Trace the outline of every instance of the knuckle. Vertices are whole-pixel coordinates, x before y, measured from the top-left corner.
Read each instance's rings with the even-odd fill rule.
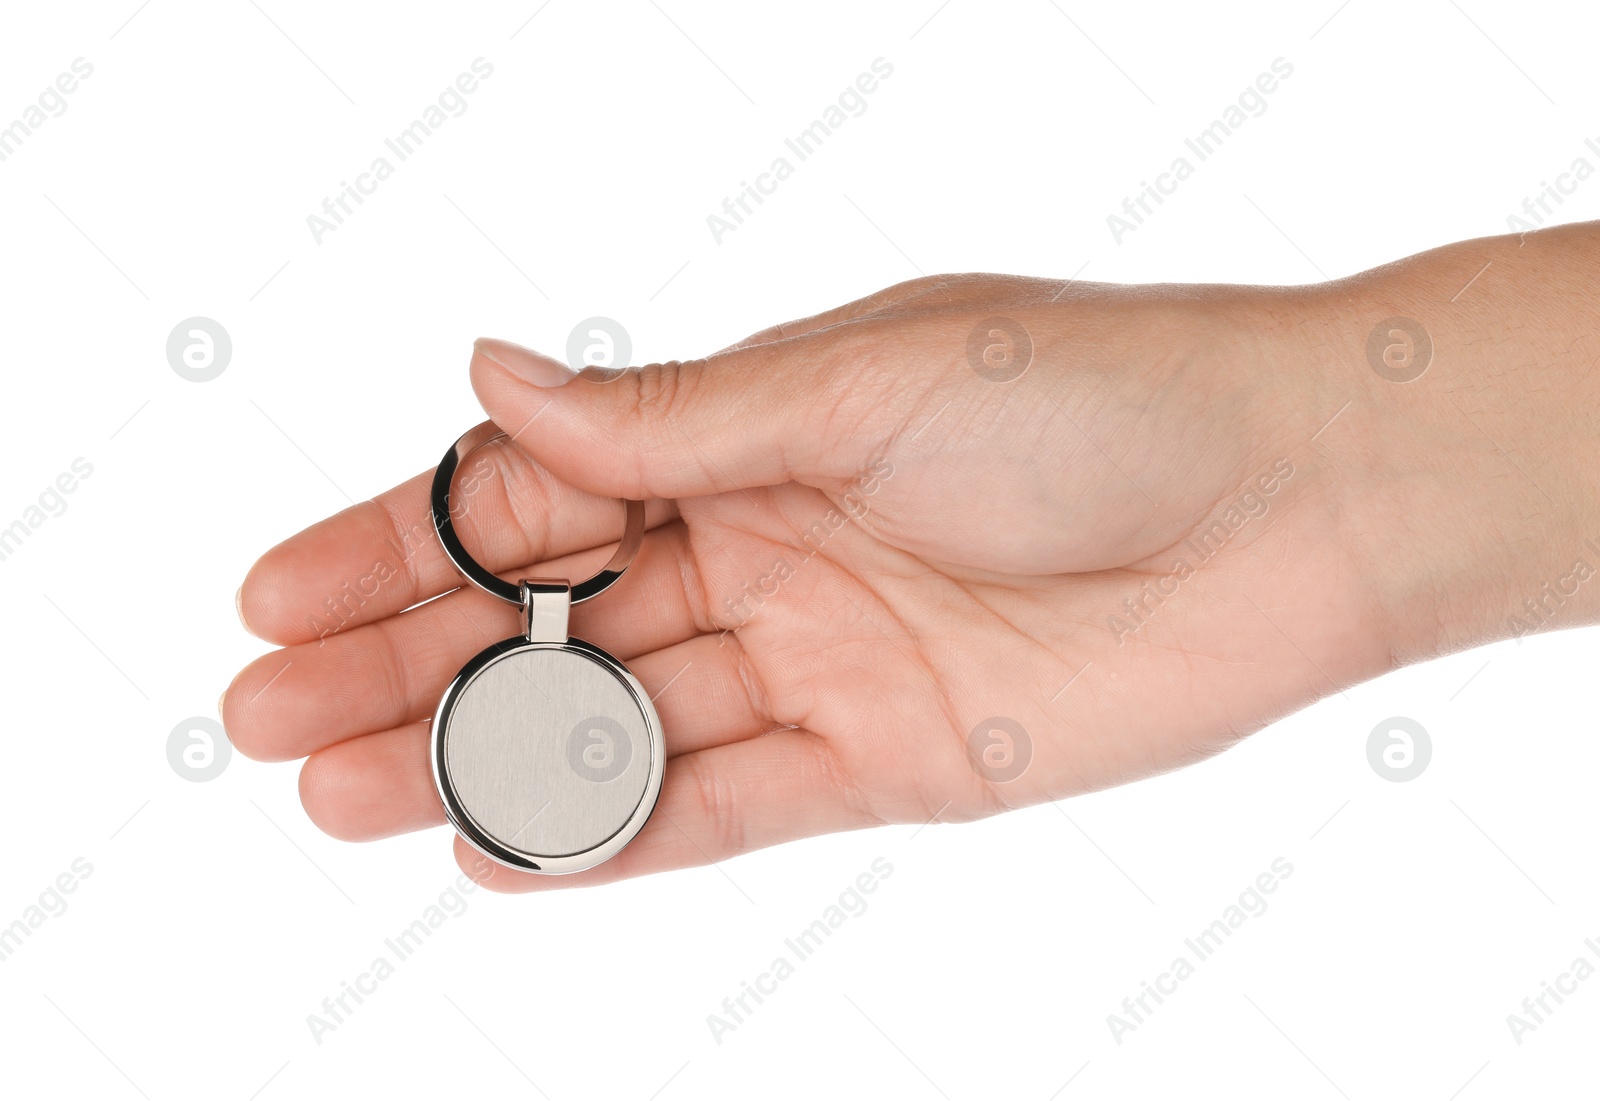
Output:
[[[679,403],[684,374],[684,363],[677,360],[647,364],[638,370],[635,380],[635,407],[641,416],[670,416]]]
[[[740,807],[736,798],[734,786],[724,773],[697,762],[690,775],[692,807],[696,816],[704,825],[706,841],[702,846],[712,859],[744,852],[745,836]]]
[[[408,518],[398,506],[386,500],[375,499],[365,504],[373,518],[374,532],[387,534],[385,541],[394,552],[395,564],[393,568],[398,577],[400,597],[408,601],[424,590],[424,580],[418,568],[419,551],[428,546],[434,536],[431,520],[412,517]]]
[[[551,534],[548,518],[556,508],[559,484],[553,476],[508,440],[499,440],[481,450],[470,468],[459,475],[452,495],[451,514],[461,537],[475,558],[492,570],[544,560],[549,554]],[[429,553],[439,555],[441,567],[444,562],[430,531]]]

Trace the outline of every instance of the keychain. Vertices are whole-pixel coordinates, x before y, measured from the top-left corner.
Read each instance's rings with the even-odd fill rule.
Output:
[[[641,684],[620,661],[593,645],[569,636],[569,606],[598,595],[619,579],[635,557],[644,535],[644,505],[625,500],[625,529],[614,556],[600,572],[575,586],[566,580],[526,579],[514,584],[492,574],[467,553],[455,530],[450,507],[452,479],[460,463],[474,451],[505,434],[488,422],[464,434],[443,457],[432,483],[432,517],[443,551],[465,579],[483,591],[522,608],[523,634],[491,645],[471,659],[446,689],[433,719],[430,755],[435,783],[450,821],[467,842],[486,856],[514,869],[553,874],[585,871],[614,856],[638,834],[655,807],[664,776],[665,748],[658,717]]]

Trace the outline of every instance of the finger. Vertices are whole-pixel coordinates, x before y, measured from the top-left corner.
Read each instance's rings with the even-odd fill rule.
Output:
[[[473,385],[489,416],[504,427],[537,418],[537,430],[525,443],[536,459],[560,478],[596,494],[635,498],[680,498],[799,481],[822,488],[840,485],[860,472],[912,413],[927,386],[908,370],[870,370],[894,344],[885,334],[855,324],[715,355],[697,362],[655,364],[622,372],[605,380],[575,375],[558,361],[501,341],[479,340],[472,362]],[[911,353],[908,364],[923,358]]]
[[[520,630],[520,610],[473,588],[463,588],[403,614],[316,641],[267,654],[248,665],[231,684],[222,701],[223,722],[235,747],[258,760],[291,760],[351,737],[396,727],[432,714],[448,682],[474,654]],[[683,583],[683,559],[689,552],[687,531],[680,521],[659,529],[643,544],[638,558],[600,607],[588,602],[573,607],[571,632],[626,660],[689,640],[708,626]],[[579,560],[604,555],[603,549],[532,567],[554,576],[574,576]]]
[[[370,841],[445,824],[446,818],[429,766],[430,727],[427,721],[338,743],[311,755],[300,770],[299,795],[308,816],[319,829],[337,839],[356,842]]]
[[[461,577],[442,552],[431,521],[431,471],[320,522],[269,550],[250,570],[239,593],[240,616],[255,635],[280,644],[302,643],[383,618],[460,585]],[[503,439],[483,448],[461,466],[451,498],[458,531],[472,554],[489,569],[498,572],[616,541],[622,530],[622,510],[615,501],[593,496],[560,481],[532,460],[521,447]],[[647,523],[657,527],[677,515],[670,502],[650,502]]]
[[[765,733],[779,725],[768,713],[765,700],[736,637],[731,632],[723,636],[705,635],[634,658],[629,667],[652,700],[662,725],[669,758]],[[301,707],[298,694],[284,693],[285,700],[295,700],[296,715],[285,713],[274,730],[264,732],[260,723],[234,721],[228,729],[230,740],[241,753],[256,760],[278,761],[316,755],[336,746],[357,742],[388,729],[430,719],[449,680],[458,669],[440,673],[436,686],[417,697],[416,706],[391,712],[382,719],[319,725],[318,718],[327,710],[314,701]]]
[[[490,874],[478,864],[479,854],[458,837],[454,845],[457,861],[466,873],[494,891],[513,893],[596,885],[659,872],[714,863],[753,850],[811,836],[880,824],[884,821],[867,809],[858,793],[839,772],[824,740],[805,730],[789,729],[758,738],[685,755],[669,763],[658,804],[646,827],[616,856],[590,871],[560,876],[544,876],[495,867]]]
[[[321,830],[343,841],[370,841],[443,824],[445,820],[430,765],[431,723],[423,721],[331,744],[311,754],[300,772],[300,795],[308,815]],[[705,636],[640,659],[633,670],[654,700],[664,731],[668,760],[753,737],[771,728],[772,720],[756,713],[744,684],[736,641],[720,647],[714,636]]]

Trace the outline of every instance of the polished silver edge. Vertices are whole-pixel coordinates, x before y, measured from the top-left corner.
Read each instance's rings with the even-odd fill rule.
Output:
[[[451,824],[475,850],[504,866],[517,870],[546,874],[569,874],[597,867],[621,851],[644,827],[657,803],[665,772],[665,744],[659,718],[642,684],[618,659],[597,647],[574,637],[564,642],[530,642],[519,635],[488,646],[467,663],[448,686],[431,723],[430,761],[435,787]],[[528,853],[502,844],[474,821],[446,782],[448,770],[444,756],[444,738],[450,715],[466,687],[482,671],[501,658],[522,650],[571,650],[588,657],[620,678],[638,703],[645,718],[650,750],[650,767],[645,790],[630,817],[617,832],[592,849],[580,853],[552,856]]]
[[[461,436],[444,455],[435,472],[431,488],[431,514],[434,528],[447,557],[466,580],[481,590],[512,604],[522,605],[522,591],[519,585],[500,578],[477,562],[467,551],[456,532],[450,509],[453,478],[461,462],[472,452],[506,435],[491,421],[480,424]],[[572,603],[578,603],[598,595],[617,581],[631,564],[641,547],[645,528],[645,514],[642,502],[624,499],[625,521],[623,534],[610,561],[593,576],[572,586]]]
[[[567,582],[524,577],[519,583],[522,611],[523,638],[532,642],[565,642],[570,636],[571,587]]]

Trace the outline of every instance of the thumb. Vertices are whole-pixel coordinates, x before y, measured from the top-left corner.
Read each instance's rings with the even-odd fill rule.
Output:
[[[655,364],[623,371],[574,370],[564,362],[502,340],[480,339],[475,343],[470,372],[474,388],[487,414],[535,460],[568,483],[595,494],[633,499],[690,497],[794,481],[823,485],[853,476],[870,460],[868,435],[839,439],[838,426],[861,422],[847,410],[864,409],[865,388],[853,385],[856,368],[849,341],[833,336],[825,340],[807,338],[728,350],[701,360]]]

